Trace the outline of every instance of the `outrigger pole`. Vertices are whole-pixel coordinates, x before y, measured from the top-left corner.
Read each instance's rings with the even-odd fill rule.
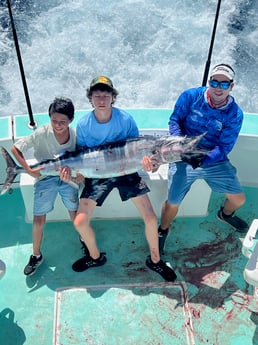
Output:
[[[213,29],[212,36],[211,40],[210,45],[208,56],[206,63],[205,68],[203,79],[202,86],[206,86],[207,82],[210,65],[212,52],[213,48],[213,46],[215,38],[216,30],[219,14],[221,2],[221,0],[218,0],[217,4],[217,8],[215,17]]]
[[[7,5],[8,7],[10,20],[12,29],[15,46],[19,65],[22,81],[26,100],[30,121],[28,125],[30,129],[36,129],[37,125],[35,121],[34,121],[30,100],[27,86],[23,65],[17,36],[13,18],[10,1],[8,0],[7,1]]]

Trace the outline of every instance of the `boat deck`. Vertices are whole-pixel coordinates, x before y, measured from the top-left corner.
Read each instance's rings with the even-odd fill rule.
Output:
[[[150,271],[145,265],[148,249],[144,234],[143,222],[140,218],[120,219],[122,209],[117,201],[117,212],[109,219],[94,219],[93,224],[101,251],[106,252],[108,261],[105,265],[80,273],[73,272],[70,265],[81,256],[79,238],[70,221],[46,222],[42,251],[45,259],[34,276],[27,277],[22,273],[31,253],[31,224],[26,222],[28,217],[20,188],[14,188],[11,194],[0,196],[0,258],[6,265],[6,273],[0,281],[0,344],[7,345],[74,345],[130,345],[134,344],[149,345],[258,345],[258,300],[254,297],[253,288],[244,280],[243,273],[248,260],[241,252],[244,235],[238,233],[216,219],[216,213],[224,200],[222,195],[210,193],[208,210],[198,216],[189,216],[189,207],[182,217],[177,217],[172,227],[163,259],[174,267],[179,279],[174,283],[165,283],[158,274]],[[258,163],[257,159],[258,123],[256,114],[246,114],[239,139],[231,155],[231,160],[236,167],[247,198],[246,204],[239,210],[238,215],[250,223],[258,217],[257,200],[258,181],[257,177]],[[0,117],[0,144],[9,149],[15,139],[31,133],[27,126],[28,116]],[[140,109],[131,111],[141,129],[166,129],[170,109]],[[198,187],[191,197],[191,204],[201,205],[205,195]],[[47,114],[39,114],[34,117],[39,126],[49,121]],[[0,183],[5,181],[5,165],[2,157],[0,163]],[[163,200],[167,191],[159,190],[157,195]],[[73,125],[77,122],[83,112],[77,112]],[[166,180],[157,179],[152,186],[157,183],[167,184]],[[28,194],[27,203],[33,194]],[[15,186],[19,187],[18,177]]]
[[[120,220],[93,220],[100,249],[106,252],[108,261],[104,266],[88,270],[82,273],[74,273],[71,268],[72,263],[81,256],[80,245],[77,234],[70,222],[48,222],[45,227],[42,250],[45,260],[34,276],[27,277],[22,273],[31,252],[31,225],[24,221],[25,210],[20,189],[15,188],[12,194],[1,195],[0,202],[1,225],[0,236],[0,259],[6,263],[6,272],[0,283],[0,344],[11,345],[30,344],[80,345],[84,344],[105,345],[157,344],[172,345],[194,344],[225,345],[258,345],[258,302],[253,296],[252,287],[245,282],[243,273],[247,260],[241,252],[243,236],[216,219],[216,212],[223,201],[222,196],[212,193],[209,205],[209,211],[207,217],[178,217],[174,223],[167,244],[164,259],[173,266],[178,276],[176,283],[165,283],[159,275],[149,270],[144,264],[148,251],[144,234],[143,223],[140,219]],[[247,201],[238,214],[250,223],[257,217],[257,188],[245,187]]]

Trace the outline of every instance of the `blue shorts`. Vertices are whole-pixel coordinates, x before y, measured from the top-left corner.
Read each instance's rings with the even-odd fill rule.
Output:
[[[210,187],[214,192],[233,194],[237,194],[243,192],[236,174],[236,168],[228,161],[230,160],[226,160],[204,168],[200,167],[201,168],[194,169],[188,164],[183,162],[173,163],[170,164],[168,174],[168,202],[175,205],[179,205],[182,201],[189,190],[191,186],[195,180],[200,179],[204,179]]]
[[[64,182],[57,176],[48,176],[36,182],[34,186],[34,205],[33,214],[37,216],[44,215],[48,213],[53,210],[55,201],[58,194],[59,193],[62,199],[62,201],[66,208],[70,211],[76,211],[78,207],[79,200],[78,199],[78,190],[75,188]]]
[[[147,185],[144,180],[140,177],[138,173],[135,173],[127,175],[118,177],[111,178],[97,179],[93,179],[85,178],[85,185],[80,198],[87,198],[96,201],[97,206],[101,206],[106,198],[113,189],[113,188],[117,188],[119,192],[121,200],[125,201],[131,198],[139,196],[145,194],[150,191]]]

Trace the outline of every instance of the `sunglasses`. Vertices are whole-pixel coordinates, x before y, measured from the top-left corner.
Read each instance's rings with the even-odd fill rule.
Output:
[[[231,84],[232,81],[220,81],[220,82],[216,80],[212,79],[209,81],[209,85],[213,88],[217,88],[219,85],[219,88],[225,90],[229,88]]]

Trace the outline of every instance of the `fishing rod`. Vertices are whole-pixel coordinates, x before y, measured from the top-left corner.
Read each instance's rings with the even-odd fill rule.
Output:
[[[36,129],[37,125],[35,121],[34,120],[30,101],[29,94],[26,81],[23,65],[20,51],[18,39],[16,31],[12,13],[11,5],[9,0],[6,0],[9,12],[9,15],[12,29],[15,46],[19,65],[22,80],[27,107],[30,121],[28,125],[28,127],[32,129]]]
[[[207,82],[210,65],[212,53],[215,37],[217,24],[220,10],[221,0],[218,0],[217,5],[216,13],[214,23],[212,35],[209,49],[208,56],[205,67],[204,75],[203,77],[202,86],[206,86]]]

